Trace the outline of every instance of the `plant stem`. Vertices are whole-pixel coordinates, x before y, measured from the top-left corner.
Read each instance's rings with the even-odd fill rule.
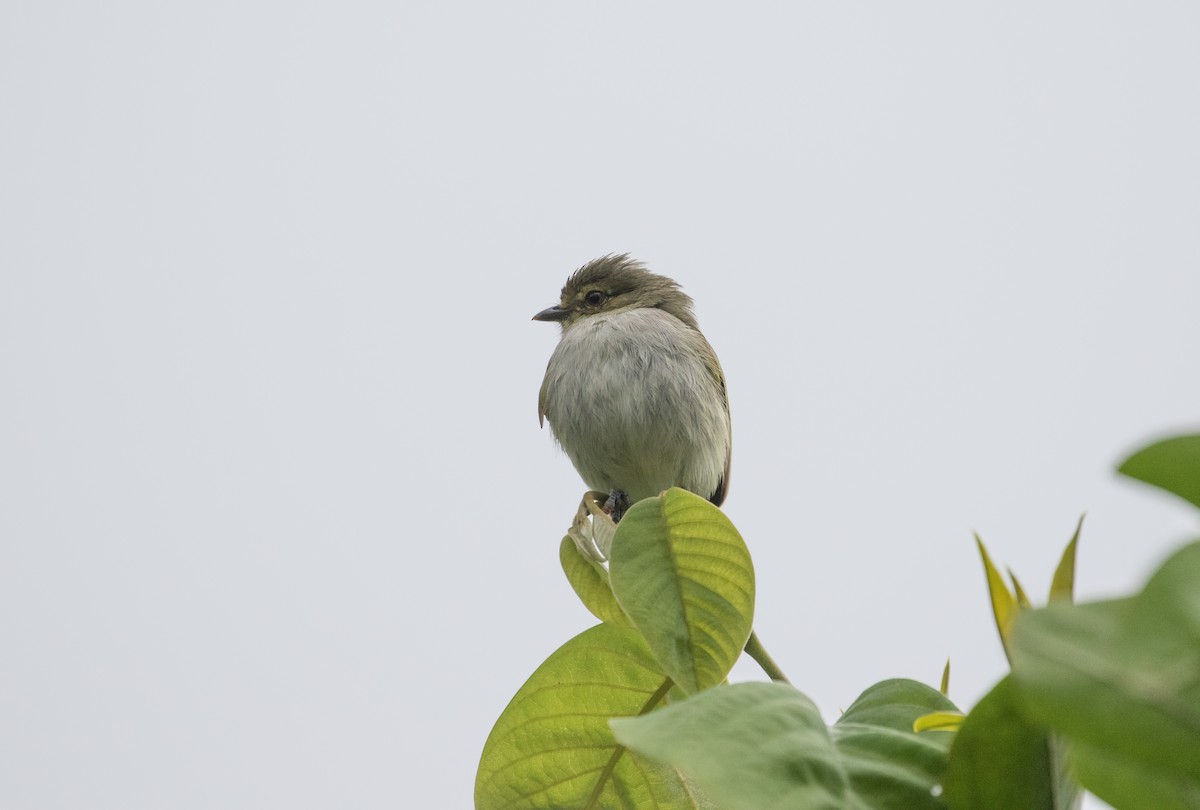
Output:
[[[745,652],[759,664],[767,675],[774,681],[786,683],[790,685],[790,681],[771,657],[757,636],[756,632],[752,630],[749,638],[745,646]]]

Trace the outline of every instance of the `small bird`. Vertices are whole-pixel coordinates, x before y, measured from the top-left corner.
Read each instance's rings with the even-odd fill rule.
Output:
[[[728,489],[731,452],[731,424],[725,380],[718,358],[698,327],[691,300],[672,279],[650,272],[627,254],[611,254],[589,262],[571,274],[562,290],[560,303],[535,314],[534,320],[559,322],[563,332],[548,364],[538,401],[539,423],[549,420],[553,434],[589,488],[609,494],[604,509],[617,522],[631,504],[677,485],[721,506]]]

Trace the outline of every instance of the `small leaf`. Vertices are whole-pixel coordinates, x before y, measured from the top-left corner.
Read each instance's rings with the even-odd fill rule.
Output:
[[[917,733],[929,731],[955,731],[961,726],[965,716],[962,712],[940,711],[942,712],[933,712],[919,717],[914,721],[912,730]]]
[[[573,541],[582,555],[596,563],[605,563],[607,556],[616,527],[609,514],[603,512],[603,504],[607,497],[602,493],[595,491],[588,491],[583,496],[570,527],[567,532],[567,537]]]
[[[1019,608],[1024,609],[1030,609],[1032,604],[1028,596],[1024,590],[1015,574],[1009,569],[1007,569],[1011,581],[1013,585],[1016,601]]]
[[[975,537],[984,567],[995,620],[1002,644],[1007,656],[1012,624],[1018,609],[1016,598],[1009,590],[1003,578],[992,562],[981,539],[976,534]]]
[[[482,751],[475,787],[475,810],[561,810],[565,808],[646,806],[674,810],[692,810],[708,806],[692,785],[671,769],[625,750],[614,738],[608,723],[610,717],[635,716],[655,708],[664,698],[670,685],[639,634],[634,629],[602,623],[580,634],[553,653],[521,687],[497,721]]]
[[[605,567],[584,554],[570,536],[565,536],[560,545],[560,562],[570,584],[586,608],[601,621],[612,624],[631,626],[630,622],[621,609],[612,593],[608,571]]]
[[[722,683],[746,644],[752,625],[754,598],[754,573],[750,555],[741,536],[722,512],[700,496],[675,487],[657,497],[645,499],[634,505],[619,523],[612,547],[609,571],[613,592],[621,608],[643,635],[665,672],[689,695]]]
[[[1200,807],[1200,642],[1200,545],[1198,541],[1177,552],[1154,574],[1141,593],[1131,598],[1075,606],[1061,603],[1024,614],[1015,624],[1013,640],[1013,676],[1025,713],[1068,737],[1072,744],[1072,760],[1083,785],[1110,804],[1130,810],[1177,810]]]
[[[948,697],[950,680],[951,666],[949,657],[947,660],[942,675],[940,687],[939,691],[944,695]]]
[[[1152,444],[1138,451],[1126,459],[1118,468],[1118,472],[1170,492],[1200,507],[1200,434],[1173,437]]]
[[[1077,546],[1085,516],[1081,516],[1074,534],[1064,551],[1062,557],[1053,577],[1049,595],[1049,602],[1073,602],[1076,554]]]

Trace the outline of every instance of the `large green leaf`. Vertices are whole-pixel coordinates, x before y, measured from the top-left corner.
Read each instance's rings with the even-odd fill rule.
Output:
[[[916,717],[935,710],[953,709],[953,705],[935,690],[910,681],[887,681],[866,691],[830,730],[811,701],[793,687],[777,683],[745,683],[711,689],[683,702],[642,717],[611,721],[618,740],[635,751],[674,766],[691,778],[724,810],[791,810],[815,808],[853,808],[857,810],[943,810],[946,806],[933,794],[944,766],[949,735],[941,731],[919,736],[910,730]]]
[[[686,693],[692,694],[723,682],[750,636],[754,603],[754,573],[749,553],[738,531],[719,509],[693,493],[675,487],[658,496],[637,502],[624,516],[613,539],[609,570],[612,589],[622,609],[642,633],[664,670]]]
[[[1118,468],[1119,472],[1170,492],[1200,507],[1200,434],[1174,437],[1151,444],[1126,459]]]
[[[608,571],[603,565],[584,554],[570,536],[565,536],[560,545],[560,562],[569,582],[584,605],[595,617],[606,623],[629,626],[630,622],[621,609],[612,593]]]
[[[1057,605],[1024,613],[1015,622],[1013,638],[1013,676],[1023,708],[1031,718],[1059,731],[1073,742],[1072,758],[1082,785],[1113,805],[1131,810],[1165,810],[1200,807],[1200,541],[1180,550],[1153,576],[1142,593],[1132,598],[1077,606]]]
[[[849,807],[850,785],[841,758],[815,705],[797,689],[778,683],[743,683],[709,690],[690,699],[642,717],[611,721],[617,740],[633,750],[675,767],[693,779],[722,810],[787,810]]]
[[[1030,724],[1017,710],[1011,678],[1006,676],[968,714],[954,740],[944,781],[944,797],[953,810],[1005,810],[1010,807],[1025,810],[1063,810],[1080,806],[1081,793],[1071,781],[1062,777],[1050,736],[1046,730]]]
[[[693,810],[709,806],[694,788],[673,769],[627,751],[617,743],[607,722],[611,717],[636,716],[652,709],[662,701],[670,684],[638,633],[630,628],[603,623],[580,634],[553,653],[517,692],[490,733],[480,760],[475,787],[476,810],[557,810],[652,807],[662,810]]]
[[[1106,748],[1098,748],[1075,742],[1072,757],[1079,780],[1118,808],[1155,808],[1159,810],[1195,810],[1200,807],[1200,794],[1193,780],[1166,777],[1160,778],[1149,773],[1144,766]]]

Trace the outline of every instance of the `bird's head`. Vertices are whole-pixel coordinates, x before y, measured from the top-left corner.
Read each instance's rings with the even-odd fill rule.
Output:
[[[692,301],[672,279],[649,272],[641,263],[630,258],[628,254],[610,254],[594,260],[581,267],[571,275],[562,289],[560,303],[539,312],[532,317],[536,320],[559,322],[564,331],[580,320],[602,314],[640,308],[658,308],[672,315],[693,328],[698,328],[692,308]]]

